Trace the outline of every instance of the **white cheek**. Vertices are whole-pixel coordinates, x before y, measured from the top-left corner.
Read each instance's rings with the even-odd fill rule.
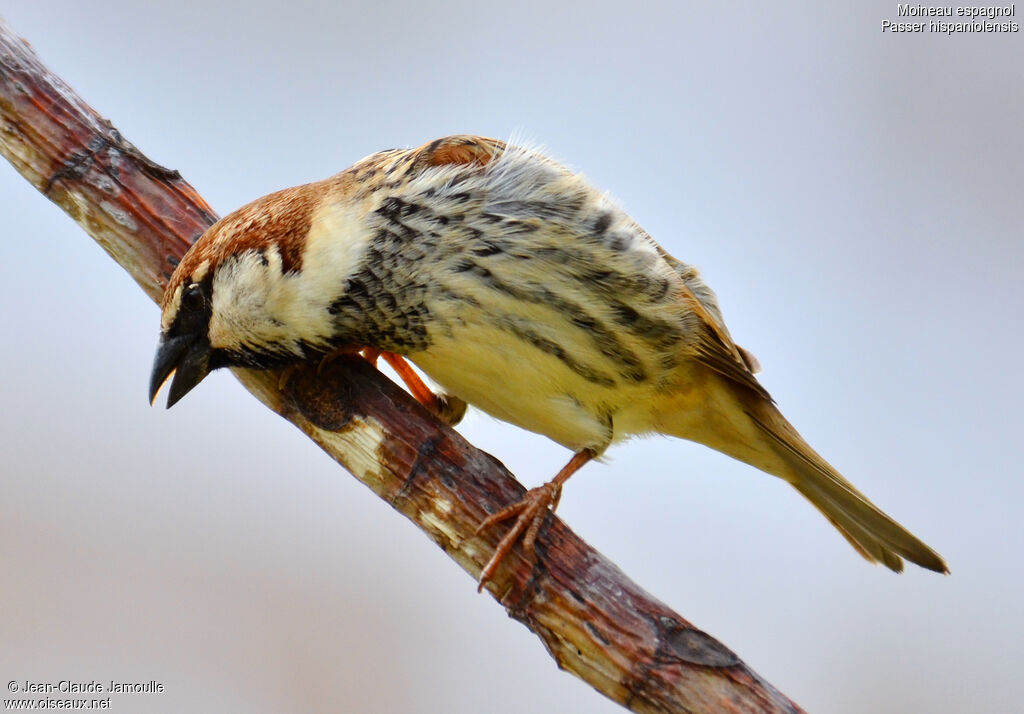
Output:
[[[296,273],[282,274],[281,255],[273,248],[263,256],[255,251],[248,251],[221,265],[213,279],[213,308],[209,329],[211,345],[223,349],[265,348],[268,344],[297,354],[301,343],[327,346],[335,329],[329,308],[344,290],[348,277],[356,271],[371,237],[364,224],[365,214],[374,207],[368,201],[356,204],[337,202],[320,207],[313,216],[302,257],[302,270]]]
[[[303,253],[301,279],[296,287],[298,300],[327,307],[343,292],[347,279],[358,269],[372,237],[365,224],[366,216],[378,206],[380,201],[368,198],[355,203],[345,200],[328,202],[317,209],[312,218]]]
[[[281,311],[284,302],[279,267],[273,264],[264,265],[256,251],[249,251],[219,266],[213,281],[213,303],[209,329],[210,343],[215,348],[232,350],[264,348],[273,344],[277,349],[293,350],[302,338],[287,321],[275,314]]]

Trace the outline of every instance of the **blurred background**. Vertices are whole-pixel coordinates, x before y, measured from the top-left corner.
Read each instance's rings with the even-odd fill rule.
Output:
[[[882,34],[897,3],[793,4],[622,3],[338,2],[0,2],[0,13],[76,91],[155,161],[180,170],[221,214],[272,190],[325,177],[378,150],[462,132],[533,140],[607,189],[675,256],[699,266],[719,296],[732,334],[764,364],[762,380],[807,439],[877,503],[947,557],[951,577],[910,568],[902,577],[865,563],[797,493],[782,483],[698,445],[654,437],[619,447],[571,481],[558,512],[570,525],[650,591],[732,648],[757,671],[812,713],[1014,711],[1024,650],[1021,376],[1024,35]],[[113,710],[136,712],[619,712],[619,708],[555,666],[534,636],[510,618],[423,535],[243,390],[227,372],[215,374],[171,412],[146,405],[146,390],[158,329],[158,309],[76,225],[3,163],[0,167],[0,370],[5,375],[0,424],[0,676],[3,681],[160,681],[163,694],[114,695]],[[557,445],[474,412],[459,429],[533,486],[549,478],[569,457]]]

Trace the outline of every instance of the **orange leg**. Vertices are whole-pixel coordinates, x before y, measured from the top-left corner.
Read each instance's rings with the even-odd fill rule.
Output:
[[[402,379],[411,393],[418,401],[450,426],[454,426],[459,423],[465,414],[467,406],[465,402],[451,395],[445,396],[440,396],[431,391],[403,357],[395,353],[384,351],[372,350],[371,355],[374,361],[379,354],[389,364]]]
[[[536,558],[535,542],[540,529],[549,511],[556,508],[560,499],[562,486],[576,471],[596,456],[596,452],[592,449],[586,448],[575,454],[566,466],[561,469],[551,481],[539,487],[529,490],[519,502],[506,507],[485,519],[476,529],[477,534],[513,517],[516,519],[508,533],[501,539],[492,556],[481,572],[478,587],[479,593],[493,576],[502,561],[514,547],[516,542],[522,537],[523,548],[531,557]]]
[[[402,356],[391,352],[384,351],[379,354],[395,371],[407,386],[411,394],[422,404],[432,411],[437,412],[438,398],[425,384],[419,376],[410,366]]]
[[[453,396],[442,397],[433,393],[403,357],[398,354],[369,347],[345,346],[323,356],[317,368],[318,373],[334,359],[343,354],[361,353],[364,359],[376,368],[378,359],[383,358],[401,378],[415,399],[451,426],[457,424],[465,414],[467,404]]]
[[[395,371],[400,376],[415,399],[452,427],[464,417],[467,406],[465,402],[453,396],[438,396],[431,391],[403,357],[398,354],[369,347],[350,346],[346,345],[323,356],[317,367],[317,374],[321,373],[325,366],[340,355],[361,353],[362,357],[376,368],[378,359],[382,357]],[[279,388],[283,388],[295,367],[290,367],[283,371],[279,383]]]
[[[316,373],[320,374],[325,366],[341,355],[361,353],[362,357],[376,368],[378,359],[382,357],[395,371],[401,378],[417,401],[435,413],[440,414],[443,406],[441,399],[431,391],[403,357],[398,354],[369,347],[362,347],[346,345],[323,356],[318,365]]]

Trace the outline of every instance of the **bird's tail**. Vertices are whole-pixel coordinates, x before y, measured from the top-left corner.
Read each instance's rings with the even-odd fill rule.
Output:
[[[902,557],[927,569],[942,573],[949,572],[944,560],[933,550],[873,504],[808,445],[770,400],[744,387],[716,376],[708,379],[699,404],[677,404],[681,409],[662,419],[661,430],[670,434],[702,443],[787,481],[813,504],[867,560],[881,563],[895,572],[903,571]]]

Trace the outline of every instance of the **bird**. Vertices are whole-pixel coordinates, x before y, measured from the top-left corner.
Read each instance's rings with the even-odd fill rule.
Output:
[[[325,360],[340,352],[359,352],[373,363],[382,357],[393,366],[416,398],[450,424],[457,423],[469,404],[505,422],[546,436],[574,453],[568,463],[549,481],[481,522],[478,533],[513,521],[479,576],[481,589],[518,542],[532,558],[542,524],[559,501],[565,482],[585,464],[630,437],[658,433],[700,443],[784,480],[815,506],[863,558],[900,573],[906,560],[938,573],[950,572],[941,556],[876,506],[806,443],[756,377],[760,364],[732,339],[715,296],[696,268],[672,257],[609,195],[539,149],[479,136],[456,134],[413,148],[377,152],[330,178],[269,194],[218,220],[190,247],[169,278],[161,302],[161,331],[150,382],[150,403],[171,376],[168,409],[218,367],[282,369]],[[427,375],[439,391],[426,386],[409,362]]]

